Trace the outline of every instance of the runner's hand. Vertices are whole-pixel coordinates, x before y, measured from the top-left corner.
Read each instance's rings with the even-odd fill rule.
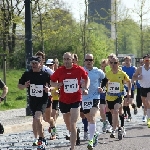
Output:
[[[138,80],[142,80],[143,76],[141,75],[139,75],[138,78]]]
[[[62,88],[60,87],[64,84],[61,82],[59,83],[57,83],[57,87],[60,88]]]
[[[131,97],[131,91],[128,91],[127,94],[127,99],[129,100]]]
[[[87,95],[88,94],[88,90],[87,89],[83,89],[82,94],[83,95]]]
[[[30,85],[30,80],[26,82],[25,83],[25,88],[28,88]]]
[[[99,87],[98,86],[98,91],[101,93],[103,93],[103,88]]]
[[[47,86],[44,86],[43,91],[44,89],[47,94],[50,90],[51,89]]]

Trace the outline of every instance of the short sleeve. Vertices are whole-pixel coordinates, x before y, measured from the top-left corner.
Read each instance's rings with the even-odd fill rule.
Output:
[[[26,81],[26,72],[24,72],[19,80],[19,84],[20,84],[24,85]]]
[[[88,77],[88,72],[85,71],[84,68],[80,67],[82,73],[82,77],[81,78],[86,80]]]
[[[5,84],[0,78],[0,88],[2,89],[5,85]]]
[[[53,82],[57,82],[59,78],[59,69],[57,69],[50,77],[51,81]]]

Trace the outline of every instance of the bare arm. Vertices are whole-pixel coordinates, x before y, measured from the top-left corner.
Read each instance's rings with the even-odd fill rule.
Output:
[[[64,84],[62,83],[61,83],[50,81],[50,85],[53,87],[61,88],[60,87]]]
[[[7,95],[8,91],[8,87],[5,85],[2,89],[3,91],[1,97],[3,98]]]
[[[87,89],[88,89],[90,85],[90,81],[89,77],[85,80],[84,81],[84,88]]]
[[[141,69],[143,68],[139,67],[133,75],[132,80],[132,81],[141,80],[139,77],[140,74],[141,76]]]

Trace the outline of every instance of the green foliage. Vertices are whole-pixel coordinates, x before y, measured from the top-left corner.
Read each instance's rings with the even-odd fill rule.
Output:
[[[6,101],[6,103],[2,102],[0,105],[0,110],[12,109],[19,108],[25,108],[26,106],[26,91],[24,90],[19,90],[17,86],[18,85],[18,81],[24,71],[22,70],[7,70],[6,79],[6,85],[8,86],[9,90]],[[0,75],[3,81],[3,73],[1,70]]]

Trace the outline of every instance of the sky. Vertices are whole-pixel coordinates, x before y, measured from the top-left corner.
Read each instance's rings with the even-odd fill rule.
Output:
[[[80,20],[81,16],[84,16],[84,0],[62,0],[70,6],[70,9],[74,17],[78,20]],[[132,9],[136,8],[136,11],[139,7],[139,2],[138,4],[137,0],[119,0],[121,1],[121,5],[124,6],[129,9]],[[139,21],[140,19],[137,15],[137,13],[133,14],[135,13],[130,13],[133,15],[131,16],[135,21]],[[148,10],[147,6],[150,6],[150,5],[147,4],[150,4],[150,0],[146,0],[146,6],[144,8],[145,12],[146,11]],[[150,10],[149,13],[146,15],[144,15],[144,19],[145,19],[149,18],[150,14]],[[150,22],[149,23],[150,25]]]

